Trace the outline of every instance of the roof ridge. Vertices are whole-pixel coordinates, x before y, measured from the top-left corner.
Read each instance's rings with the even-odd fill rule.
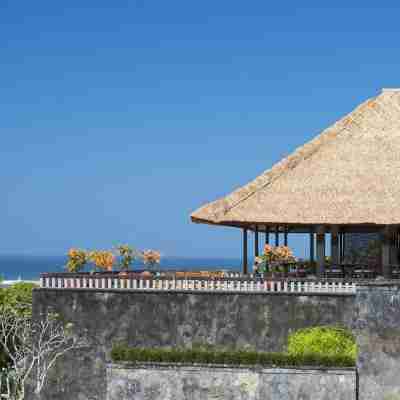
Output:
[[[357,124],[355,117],[361,115],[365,107],[371,107],[381,95],[379,95],[366,100],[332,125],[324,130],[310,141],[295,149],[288,157],[284,158],[270,168],[266,170],[259,176],[244,186],[237,189],[232,192],[227,196],[215,201],[225,203],[223,209],[218,211],[214,214],[217,219],[225,215],[240,204],[247,200],[258,192],[271,184],[284,175],[298,166],[302,161],[310,158],[318,152],[321,147],[335,140],[346,131],[350,131],[350,125]],[[256,188],[245,194],[229,205],[228,197],[233,197],[241,191],[245,191],[249,186],[256,184]],[[265,183],[257,184],[256,180],[266,179]],[[276,170],[281,172],[271,177]],[[306,154],[301,155],[302,152]]]

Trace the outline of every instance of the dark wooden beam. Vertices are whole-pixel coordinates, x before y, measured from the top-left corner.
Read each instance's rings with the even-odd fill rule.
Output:
[[[243,245],[242,264],[243,274],[247,274],[248,272],[248,231],[245,227],[245,229],[243,229]]]
[[[313,262],[315,261],[315,239],[313,230],[312,230],[309,235],[310,247],[310,261]]]
[[[339,238],[339,230],[338,226],[332,226],[331,229],[331,260],[333,265],[336,265],[340,263],[340,256],[339,251],[340,253]]]
[[[288,246],[288,229],[286,226],[284,229],[284,246]]]
[[[279,246],[279,226],[276,226],[275,233],[275,246]]]
[[[265,232],[265,244],[269,244],[269,228],[267,225]]]
[[[322,277],[325,273],[325,229],[322,225],[317,228],[316,242],[317,246],[317,273],[319,277]]]
[[[255,257],[258,257],[259,255],[259,233],[258,226],[256,226],[255,230],[254,247],[255,247],[254,250]]]
[[[390,255],[391,239],[392,233],[389,226],[386,226],[382,231],[382,264],[383,276],[388,279],[390,279],[392,274],[390,261]]]

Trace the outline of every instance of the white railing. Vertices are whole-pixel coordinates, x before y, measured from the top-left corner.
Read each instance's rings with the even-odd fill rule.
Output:
[[[260,293],[339,293],[348,294],[355,293],[357,284],[351,281],[325,280],[317,281],[296,279],[281,280],[267,279],[263,280],[252,278],[236,278],[190,279],[162,278],[162,279],[118,277],[86,276],[76,276],[71,277],[46,275],[41,278],[41,287],[55,289],[79,289],[108,290],[112,289],[140,291],[178,291],[182,292],[189,291],[209,292]]]

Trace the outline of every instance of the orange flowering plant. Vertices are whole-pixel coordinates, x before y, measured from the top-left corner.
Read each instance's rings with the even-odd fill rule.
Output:
[[[97,268],[101,270],[112,271],[113,263],[114,265],[115,258],[114,254],[110,251],[93,251],[89,254],[89,258],[91,262],[92,261],[96,268]]]
[[[154,269],[156,265],[160,263],[161,256],[159,252],[154,250],[144,250],[142,254],[144,264],[150,268],[148,269]]]
[[[254,262],[257,270],[260,272],[265,272],[268,266],[272,263],[279,263],[290,262],[295,261],[295,257],[294,257],[291,249],[287,246],[279,246],[273,247],[268,244],[266,244],[264,248],[264,254],[258,257],[256,257]]]
[[[71,272],[75,272],[74,273],[81,271],[87,263],[88,261],[88,254],[85,250],[73,248],[71,248],[68,253],[67,271]]]

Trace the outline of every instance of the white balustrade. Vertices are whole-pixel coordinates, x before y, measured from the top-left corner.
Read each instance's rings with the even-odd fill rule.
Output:
[[[44,276],[40,278],[40,284],[42,288],[73,289],[117,289],[140,290],[179,291],[246,292],[269,293],[305,293],[309,294],[320,293],[351,294],[356,292],[357,284],[353,282],[332,281],[282,280],[267,279],[263,280],[249,277],[242,279],[238,278],[236,274],[232,273],[228,278],[200,279],[195,278],[191,279],[164,278],[151,279],[136,277],[132,279],[128,277],[103,277],[94,275],[69,277],[51,276]]]

